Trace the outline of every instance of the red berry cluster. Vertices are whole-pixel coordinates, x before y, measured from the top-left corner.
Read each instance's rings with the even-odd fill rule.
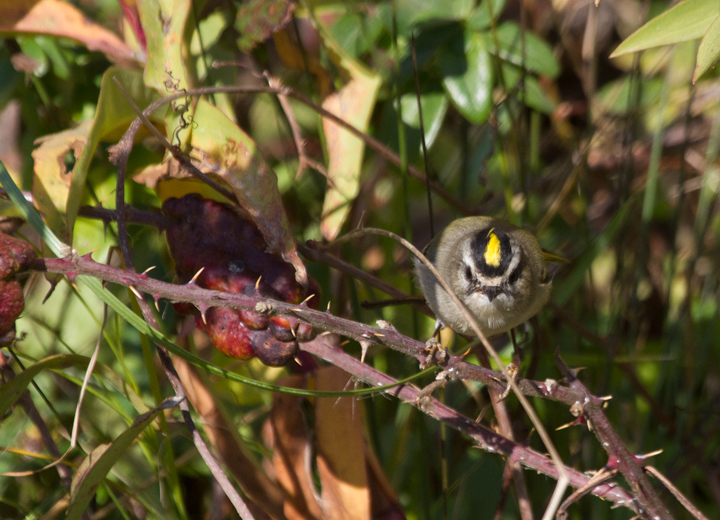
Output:
[[[226,292],[260,296],[292,303],[300,303],[310,295],[314,295],[307,304],[314,309],[319,305],[320,288],[311,278],[307,294],[295,279],[295,270],[278,255],[267,252],[267,246],[261,234],[253,222],[240,216],[231,206],[191,194],[178,199],[173,197],[163,203],[163,212],[173,222],[166,231],[171,254],[175,261],[177,277],[183,282],[188,282],[203,268],[195,283],[202,287]],[[310,326],[298,323],[295,319],[264,315],[252,311],[218,307],[209,308],[202,318],[191,304],[181,303],[173,307],[181,314],[195,314],[198,327],[209,335],[214,345],[225,355],[244,360],[257,356],[265,365],[282,366],[295,356],[298,349],[298,341],[309,341],[316,335]]]
[[[13,341],[15,334],[15,322],[24,308],[24,301],[21,284],[14,278],[16,273],[25,269],[36,260],[37,256],[32,246],[25,241],[0,233],[0,345],[7,345]]]

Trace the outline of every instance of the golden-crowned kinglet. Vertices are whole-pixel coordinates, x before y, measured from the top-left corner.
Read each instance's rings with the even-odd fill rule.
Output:
[[[521,324],[537,313],[548,299],[552,283],[547,274],[545,262],[546,257],[536,239],[532,234],[509,223],[492,217],[476,216],[455,220],[428,244],[423,252],[475,318],[484,334],[490,336],[504,332]],[[429,306],[443,324],[462,334],[475,336],[468,321],[426,266],[415,257],[415,270],[420,288]]]

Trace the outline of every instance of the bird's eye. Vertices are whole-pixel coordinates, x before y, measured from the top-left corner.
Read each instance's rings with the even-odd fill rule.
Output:
[[[513,285],[518,281],[520,274],[520,268],[518,267],[511,272],[508,278],[508,280],[509,284]]]
[[[466,266],[465,269],[465,276],[468,281],[472,280],[473,276],[472,270],[471,270],[470,266]]]

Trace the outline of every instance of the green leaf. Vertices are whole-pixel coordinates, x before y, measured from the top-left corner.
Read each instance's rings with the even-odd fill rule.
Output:
[[[462,20],[470,15],[473,4],[473,0],[398,0],[397,7],[398,29],[404,26],[409,28],[415,25],[427,22],[433,25],[439,21],[454,20]]]
[[[504,10],[507,0],[490,0],[489,5],[487,0],[483,0],[473,11],[467,19],[466,22],[468,28],[475,30],[483,30],[489,28],[491,25],[491,21],[490,10],[492,10],[492,15],[493,19],[497,20]]]
[[[523,61],[523,30],[519,25],[513,22],[505,22],[497,28],[496,35],[489,31],[482,33],[488,50],[502,59],[519,66],[523,66],[528,70],[554,78],[560,75],[560,66],[550,46],[544,41],[536,36],[530,31],[524,31],[525,45],[525,57]],[[499,51],[494,43],[497,36]]]
[[[447,95],[443,92],[432,92],[421,95],[420,100],[422,108],[426,144],[428,148],[432,146],[441,128],[448,106],[448,100]],[[406,94],[401,97],[402,119],[405,124],[415,129],[420,129],[420,125],[418,105],[416,94]]]
[[[556,103],[548,97],[535,76],[526,73],[524,80],[523,91],[515,96],[522,100],[529,107],[546,114],[550,114],[556,109]],[[506,86],[509,90],[515,87],[519,82],[521,75],[521,69],[507,62],[502,62],[503,75]]]
[[[487,50],[482,35],[466,32],[463,39],[454,38],[439,50],[437,57],[438,64],[442,77],[442,83],[452,102],[459,112],[469,121],[474,124],[479,124],[487,120],[492,104],[492,90],[494,78],[490,55]]]
[[[0,386],[0,417],[4,416],[12,405],[16,402],[34,378],[44,370],[65,368],[74,365],[86,367],[89,361],[88,357],[79,355],[69,354],[62,354],[48,357],[36,363],[19,373],[10,381],[6,382]]]
[[[37,43],[35,38],[29,37],[18,37],[17,41],[23,54],[33,60],[33,64],[34,66],[32,72],[36,77],[43,77],[49,70],[49,59],[41,46]]]
[[[659,100],[663,82],[663,78],[655,78],[643,79],[642,88],[638,88],[637,80],[630,77],[624,77],[608,83],[598,90],[593,108],[597,112],[596,116],[600,113],[604,113],[614,115],[624,115],[629,113],[639,107],[643,108],[653,104]],[[639,90],[639,99],[635,100],[631,88]]]
[[[138,106],[144,107],[159,99],[159,95],[153,90],[144,85],[142,73],[117,67],[111,67],[103,74],[100,93],[94,118],[85,143],[75,165],[65,208],[61,208],[66,214],[68,232],[71,237],[75,220],[81,203],[82,193],[85,187],[90,164],[100,141],[123,132],[136,116],[132,108],[124,99],[123,95],[112,78],[117,77]],[[150,120],[154,122],[162,122],[166,110],[162,109],[150,116]]]
[[[712,65],[720,58],[720,15],[713,22],[703,38],[698,49],[696,66],[693,77],[693,83],[709,70]]]
[[[611,58],[625,54],[663,45],[667,45],[699,38],[703,36],[720,13],[720,4],[715,0],[686,0],[651,20],[636,31],[618,46],[616,50],[611,54]]]
[[[162,410],[179,405],[183,398],[175,396],[165,400],[150,411],[137,417],[131,426],[122,433],[110,444],[103,444],[97,447],[85,458],[73,480],[71,488],[70,505],[67,512],[66,520],[78,520],[86,510],[97,489],[104,480],[107,474],[115,464],[125,453],[140,434],[158,415]]]
[[[464,33],[461,23],[451,22],[418,30],[415,34],[415,38],[417,65],[418,70],[422,71],[427,63],[436,56],[440,48],[444,45],[453,40],[460,40],[460,36]],[[400,65],[400,83],[411,82],[414,84],[414,68],[411,51],[409,47]],[[462,42],[457,44],[459,53],[464,54],[462,51]]]
[[[350,55],[355,58],[369,51],[372,45],[382,32],[382,23],[377,17],[370,17],[356,12],[352,12],[341,15],[334,23],[326,27],[329,33],[338,44]]]

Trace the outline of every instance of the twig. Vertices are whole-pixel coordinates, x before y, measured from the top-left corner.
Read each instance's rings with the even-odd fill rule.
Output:
[[[608,470],[604,469],[600,471],[591,478],[586,485],[578,488],[562,503],[557,512],[557,518],[560,520],[565,520],[567,517],[567,509],[574,503],[587,494],[593,491],[594,488],[601,484],[608,482],[616,477],[620,470],[616,469]]]
[[[298,124],[286,95],[282,94],[277,94],[277,98],[288,121],[297,151],[299,162],[298,169],[296,175],[296,180],[300,178],[305,169],[309,164],[308,158],[305,151],[304,141]],[[263,74],[267,81],[269,86],[276,89],[281,90],[282,85],[278,79],[272,76],[266,70]],[[327,172],[325,171],[324,175],[327,179]]]
[[[511,441],[492,430],[460,414],[432,397],[421,395],[421,390],[409,385],[404,385],[388,392],[402,401],[415,407],[432,418],[441,421],[478,442],[480,448],[492,453],[496,453],[555,479],[559,478],[558,468],[551,459],[529,448]],[[313,341],[300,344],[300,348],[327,361],[369,384],[375,386],[392,384],[395,380],[391,377],[346,354],[340,349],[326,344],[320,337]],[[604,485],[596,487],[593,491],[595,495],[632,509],[632,496],[621,487]],[[573,487],[582,487],[589,481],[589,477],[571,468],[563,467]]]
[[[652,466],[645,466],[644,469],[646,473],[650,474],[659,480],[675,497],[688,511],[692,516],[698,520],[710,520],[700,511],[681,493],[679,489],[670,482],[662,473]]]
[[[559,352],[556,352],[556,363],[571,387],[578,389],[585,394],[584,398],[580,401],[583,412],[592,425],[592,430],[610,457],[617,460],[618,468],[634,491],[639,507],[640,514],[645,518],[670,520],[672,517],[650,484],[637,458],[630,452],[605,416],[602,410],[605,401],[601,400],[590,393],[559,356]]]

